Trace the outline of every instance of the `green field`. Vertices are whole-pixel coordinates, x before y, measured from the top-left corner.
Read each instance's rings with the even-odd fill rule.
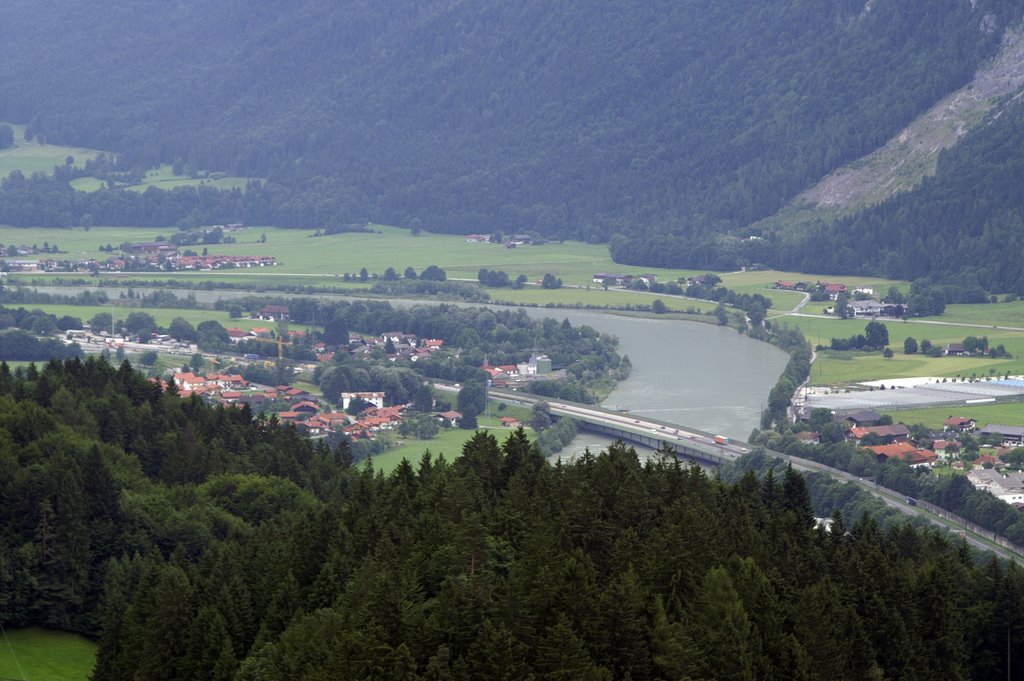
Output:
[[[93,159],[100,153],[98,150],[37,143],[24,140],[25,125],[8,124],[14,129],[15,145],[0,151],[0,178],[6,177],[12,172],[19,169],[26,177],[36,172],[51,174],[55,166],[64,165],[68,156],[73,156],[75,167],[82,167],[86,160]]]
[[[827,281],[846,284],[851,290],[857,287],[868,286],[874,288],[876,296],[884,295],[892,285],[905,292],[910,289],[907,282],[874,277],[868,277],[831,275],[827,276],[769,270],[759,270],[721,274],[723,285],[741,293],[760,293],[773,301],[773,308],[769,315],[794,308],[803,298],[803,294],[795,291],[780,291],[772,288],[775,283],[780,280],[793,282],[802,281],[814,283]],[[812,313],[820,313],[821,309],[830,305],[828,302],[808,302],[806,311]]]
[[[200,309],[170,308],[150,308],[122,307],[121,304],[129,301],[115,300],[113,305],[95,306],[83,306],[48,304],[9,305],[7,307],[24,307],[30,310],[39,310],[60,317],[66,315],[77,317],[85,323],[98,313],[110,313],[117,319],[122,320],[133,312],[144,311],[152,315],[159,326],[167,327],[174,318],[182,317],[195,326],[205,320],[216,320],[226,327],[234,327],[246,329],[259,328],[275,328],[274,323],[255,319],[231,319],[227,311]],[[289,330],[306,330],[306,325],[290,324]]]
[[[974,419],[982,427],[987,424],[994,423],[1013,425],[1024,425],[1024,402],[964,406],[951,406],[883,412],[892,416],[894,422],[902,422],[908,424],[922,423],[932,430],[941,430],[944,422],[950,416],[968,417]]]
[[[518,304],[602,306],[649,305],[654,297],[661,297],[669,309],[682,310],[691,307],[712,311],[713,304],[614,288],[607,290],[592,281],[596,272],[653,273],[666,282],[694,274],[694,270],[626,267],[612,263],[606,245],[565,242],[509,249],[498,244],[468,243],[463,236],[425,233],[412,237],[406,229],[375,225],[371,233],[349,233],[315,237],[312,230],[289,230],[258,226],[233,234],[237,243],[207,246],[209,255],[271,255],[278,259],[278,267],[256,271],[242,269],[200,273],[159,273],[159,278],[180,281],[224,281],[254,287],[296,285],[365,288],[370,283],[341,281],[344,273],[356,274],[364,267],[372,274],[382,275],[389,266],[401,274],[409,265],[419,272],[432,263],[445,270],[449,278],[476,281],[480,268],[505,271],[513,278],[524,273],[531,283],[538,282],[547,272],[563,279],[565,288],[548,291],[532,285],[518,291],[511,289],[487,289],[494,300]],[[30,243],[57,242],[62,250],[76,256],[107,257],[98,250],[101,245],[117,245],[125,241],[150,241],[173,234],[173,229],[94,227],[90,229],[56,230],[0,227],[0,242]],[[777,279],[816,280],[808,275],[769,271],[723,274],[724,284],[741,292],[760,293],[772,299],[775,311],[791,310],[803,297],[798,293],[770,289]],[[885,289],[897,282],[866,278],[842,278],[850,285],[872,284]],[[125,278],[154,279],[157,273],[137,273]],[[14,279],[39,279],[40,274],[15,274]]]
[[[812,370],[811,383],[818,385],[831,385],[861,381],[920,376],[980,376],[1024,373],[1024,332],[969,327],[923,320],[919,321],[885,321],[894,355],[891,359],[885,359],[880,352],[870,353],[825,351],[820,354]],[[1010,359],[990,359],[986,357],[928,357],[921,354],[905,355],[902,350],[905,337],[914,337],[918,342],[926,338],[936,345],[962,341],[966,335],[987,336],[991,346],[1003,344],[1014,357]],[[812,345],[828,345],[833,337],[844,338],[863,333],[868,320],[844,320],[820,317],[791,317],[778,318],[775,323],[801,328]]]
[[[87,681],[93,668],[96,654],[96,644],[80,636],[70,633],[46,630],[38,628],[6,630],[6,640],[0,643],[0,678],[54,681]]]
[[[165,164],[158,168],[147,171],[144,181],[138,184],[120,184],[126,189],[142,192],[152,186],[167,190],[182,186],[206,186],[218,189],[244,189],[247,182],[254,178],[227,176],[222,177],[205,175],[195,178],[185,175],[177,175],[173,173],[171,165]],[[94,177],[84,177],[72,180],[71,185],[75,190],[86,192],[95,191],[106,185],[103,181]]]
[[[343,281],[343,273],[357,274],[362,267],[379,276],[390,266],[402,275],[407,265],[419,272],[432,263],[444,268],[451,279],[476,280],[479,269],[503,270],[513,277],[524,273],[532,284],[521,290],[487,288],[493,301],[540,306],[605,307],[648,306],[658,298],[672,311],[694,308],[703,312],[714,310],[713,303],[614,288],[607,290],[591,281],[595,272],[643,272],[651,269],[622,267],[611,262],[606,246],[568,242],[508,249],[500,245],[467,242],[463,236],[424,233],[413,238],[406,229],[374,225],[372,232],[315,236],[311,230],[289,230],[254,226],[233,234],[237,243],[207,246],[209,254],[272,255],[280,262],[277,267],[186,273],[144,273],[115,275],[126,281],[174,281],[198,285],[212,281],[244,286],[259,293],[286,286],[320,286],[334,290],[363,291],[374,282]],[[878,353],[824,353],[812,372],[814,383],[831,384],[914,376],[980,376],[1024,373],[1024,332],[992,326],[1024,328],[1024,302],[948,306],[947,315],[932,319],[886,322],[895,356],[887,361]],[[154,240],[160,235],[169,236],[174,230],[100,227],[66,230],[0,228],[0,241],[7,243],[54,243],[74,255],[101,257],[100,245]],[[761,293],[773,299],[775,315],[792,308],[801,300],[802,294],[770,289],[776,280],[819,281],[819,277],[793,272],[757,271],[722,274],[724,285],[741,292]],[[903,340],[908,336],[938,345],[962,341],[966,335],[988,336],[991,346],[1003,344],[1015,359],[932,357],[902,354]],[[780,315],[772,323],[801,327],[812,344],[828,345],[830,338],[862,334],[867,321]],[[892,286],[905,288],[905,283],[869,277],[829,277],[851,286],[872,286],[879,293]],[[153,312],[162,325],[179,314],[193,321],[212,317],[226,323],[225,318],[164,310]],[[548,291],[534,284],[548,272],[562,278],[566,287]],[[55,280],[59,276],[24,273],[10,275],[9,282]],[[694,271],[654,269],[662,281],[673,281]],[[806,310],[812,314],[827,303],[810,303]],[[64,312],[86,319],[96,312]]]
[[[932,320],[949,323],[961,323],[985,326],[997,326],[1024,329],[1024,300],[1008,303],[984,304],[955,304],[947,305],[942,316],[926,318]],[[984,332],[980,335],[990,335]]]
[[[257,271],[244,269],[199,273],[141,273],[125,275],[124,279],[173,279],[177,281],[222,281],[256,287],[295,285],[365,288],[372,282],[343,282],[343,273],[357,274],[363,266],[372,274],[382,275],[389,266],[401,274],[409,265],[419,272],[432,263],[444,268],[449,278],[476,281],[479,268],[506,271],[512,278],[524,273],[533,283],[549,272],[563,279],[566,284],[584,287],[548,291],[532,286],[517,292],[511,289],[489,289],[493,298],[529,304],[590,305],[598,306],[651,305],[651,294],[615,289],[607,291],[592,282],[593,273],[603,271],[640,273],[641,269],[620,267],[611,262],[606,246],[568,242],[508,249],[496,244],[467,243],[464,237],[424,233],[413,238],[407,230],[376,225],[373,233],[353,233],[314,237],[311,230],[288,230],[256,226],[234,234],[237,243],[207,246],[210,255],[273,255],[279,266]],[[70,255],[101,259],[108,256],[98,250],[101,245],[117,245],[125,241],[150,241],[173,234],[173,229],[120,228],[100,227],[55,230],[0,227],[0,242],[24,244],[55,242]],[[665,296],[664,301],[671,309],[714,308],[696,301],[684,301]],[[670,281],[692,272],[654,269],[661,280]],[[22,273],[11,276],[12,281],[44,278],[39,273]],[[199,252],[203,246],[192,246]]]
[[[416,468],[424,452],[428,449],[435,458],[442,453],[449,462],[461,456],[463,444],[472,437],[475,431],[458,429],[442,429],[437,436],[429,440],[405,439],[402,444],[384,453],[372,456],[372,464],[376,470],[389,474],[404,459],[408,459]],[[492,403],[490,416],[481,415],[478,419],[480,430],[491,432],[500,444],[515,430],[500,425],[500,417],[507,416],[520,419],[524,424],[528,422],[530,410],[522,407],[512,407],[498,412]],[[532,429],[523,426],[528,437],[532,442],[536,434]]]

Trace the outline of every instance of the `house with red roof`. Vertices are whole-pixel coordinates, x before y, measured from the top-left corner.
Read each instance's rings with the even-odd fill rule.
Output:
[[[952,458],[959,450],[959,443],[954,440],[934,440],[932,443],[932,449],[936,454],[939,460],[946,461]]]
[[[849,430],[846,437],[853,440],[859,444],[862,439],[869,435],[878,435],[882,440],[882,444],[891,444],[895,442],[901,442],[909,439],[909,430],[905,424],[894,424],[893,425],[854,427]]]
[[[207,382],[206,378],[197,375],[191,372],[180,372],[173,375],[174,381],[181,390],[194,391],[197,387],[206,386]]]
[[[315,402],[308,400],[303,400],[292,405],[292,411],[303,412],[309,414],[314,414],[320,411],[320,406]]]
[[[943,427],[944,431],[967,432],[975,430],[977,425],[975,420],[969,417],[949,416],[944,422]]]
[[[436,413],[436,417],[446,425],[452,427],[457,427],[462,417],[462,413],[452,410],[447,411]]]
[[[891,458],[902,460],[912,467],[931,467],[937,457],[935,452],[920,449],[908,442],[899,442],[895,444],[866,447],[874,453],[879,461],[883,462]]]
[[[821,286],[824,291],[832,300],[836,300],[840,294],[846,294],[848,290],[846,285],[838,283],[831,283],[823,282]]]
[[[277,321],[288,320],[290,315],[288,306],[268,304],[263,307],[259,312],[259,319],[264,320]]]

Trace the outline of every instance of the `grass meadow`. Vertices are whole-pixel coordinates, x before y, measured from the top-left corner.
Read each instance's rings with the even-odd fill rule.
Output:
[[[883,412],[892,416],[894,422],[902,422],[908,424],[922,423],[934,431],[942,430],[943,424],[948,417],[953,416],[972,418],[978,423],[980,427],[990,423],[1009,424],[1024,424],[1024,403],[1016,402],[966,406],[947,406],[909,410],[889,411]]]
[[[941,377],[1003,375],[1024,373],[1024,332],[979,328],[939,322],[934,320],[904,321],[882,321],[887,327],[894,356],[886,360],[880,352],[865,353],[824,351],[819,354],[812,370],[811,383],[819,385],[833,385],[860,381],[921,376],[937,376]],[[987,336],[991,346],[1002,344],[1013,357],[1009,359],[992,359],[985,357],[928,357],[919,353],[909,355],[903,354],[903,342],[909,336],[917,340],[928,339],[936,346],[961,341],[968,335]],[[775,319],[775,323],[801,328],[812,345],[829,345],[831,338],[844,338],[863,333],[868,319],[844,320],[831,318],[791,317]]]
[[[37,143],[24,140],[25,125],[8,124],[14,129],[15,145],[0,151],[0,178],[6,177],[15,170],[20,170],[26,177],[36,172],[51,174],[55,166],[64,165],[68,156],[73,156],[75,167],[82,167],[86,160],[95,158],[100,152],[98,150]]]
[[[203,321],[216,320],[226,327],[236,327],[248,330],[254,328],[276,328],[273,322],[241,318],[231,319],[227,311],[200,309],[170,308],[152,308],[124,307],[120,304],[137,301],[115,300],[114,305],[92,306],[84,306],[49,304],[8,305],[8,307],[24,307],[31,310],[38,309],[49,314],[53,314],[59,317],[66,315],[80,318],[85,323],[99,313],[110,313],[118,320],[124,320],[131,312],[144,311],[152,315],[160,327],[167,327],[174,318],[182,317],[195,326]],[[303,330],[307,326],[300,324],[289,324],[289,330]]]
[[[6,641],[0,642],[0,679],[44,679],[48,681],[84,681],[88,679],[94,665],[97,645],[87,639],[71,633],[32,628],[6,630]]]
[[[406,438],[402,444],[387,452],[372,456],[370,460],[375,470],[388,474],[394,470],[404,458],[416,468],[424,452],[428,449],[434,458],[442,454],[449,462],[461,456],[463,444],[472,437],[475,431],[458,429],[442,429],[436,437],[426,440]],[[500,445],[515,429],[502,426],[500,422],[500,416],[510,416],[521,419],[529,419],[529,410],[510,408],[499,413],[495,411],[492,416],[478,416],[479,430],[491,432]],[[534,431],[527,427],[523,427],[531,442],[535,437]]]
[[[362,267],[381,276],[389,266],[401,274],[411,265],[418,273],[431,264],[444,268],[450,278],[475,281],[479,269],[504,270],[512,278],[524,273],[532,284],[521,290],[487,288],[494,302],[543,306],[618,307],[648,305],[659,298],[669,310],[681,312],[693,307],[703,313],[715,309],[712,303],[613,288],[608,290],[592,282],[594,272],[655,272],[662,281],[672,281],[695,271],[623,267],[611,262],[606,246],[571,242],[509,248],[495,244],[469,243],[462,236],[424,233],[414,237],[403,228],[374,225],[371,232],[315,236],[311,230],[289,230],[257,226],[233,234],[237,243],[206,246],[210,254],[247,255],[274,255],[280,265],[271,268],[179,273],[146,273],[115,275],[126,281],[177,281],[201,286],[210,281],[230,283],[264,293],[283,286],[316,286],[357,292],[369,283],[343,280],[344,273],[357,274]],[[885,321],[895,356],[887,360],[878,353],[823,353],[814,368],[813,381],[822,385],[926,375],[954,377],[1024,372],[1024,332],[994,326],[1024,328],[1024,301],[981,305],[950,305],[942,317],[907,321]],[[149,241],[172,234],[170,229],[93,227],[59,230],[0,227],[0,243],[56,243],[72,256],[103,257],[98,247],[128,241]],[[992,345],[1003,344],[1015,359],[961,358],[931,358],[901,353],[906,336],[940,345],[961,341],[966,335],[987,336]],[[770,289],[776,280],[819,281],[819,276],[771,270],[722,274],[724,285],[741,292],[759,292],[773,299],[775,315],[795,307],[802,294]],[[830,338],[862,334],[867,321],[781,315],[772,318],[773,323],[801,327],[812,344],[828,345]],[[226,314],[201,311],[151,310],[161,325],[179,314],[194,323],[211,318],[227,324]],[[879,293],[893,286],[905,289],[905,282],[865,277],[830,277],[851,286],[871,286]],[[548,291],[533,284],[549,272],[563,279],[565,287]],[[60,276],[26,273],[9,275],[9,282],[56,279]],[[60,312],[88,319],[96,312],[92,310]],[[806,310],[813,313],[825,303],[810,303]],[[245,327],[241,320],[230,322]]]
[[[144,180],[137,184],[119,184],[125,189],[141,192],[151,187],[168,190],[183,186],[206,186],[218,189],[243,189],[252,178],[231,176],[203,177],[194,177],[174,174],[170,164],[165,164],[157,168],[147,171]],[[95,177],[83,177],[72,180],[71,185],[76,190],[86,192],[96,191],[105,186],[105,182]]]
[[[955,304],[947,305],[943,316],[927,318],[935,321],[947,323],[960,323],[987,326],[1011,327],[1024,330],[1024,300],[991,304]],[[990,335],[984,332],[980,335]]]

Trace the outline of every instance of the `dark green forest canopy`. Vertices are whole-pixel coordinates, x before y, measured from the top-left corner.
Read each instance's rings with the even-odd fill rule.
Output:
[[[650,237],[669,232],[686,238],[738,228],[767,215],[830,170],[877,147],[927,106],[969,80],[980,60],[993,53],[1005,26],[1020,15],[1020,4],[1009,0],[888,0],[884,2],[789,0],[695,0],[591,5],[564,0],[511,3],[386,2],[365,4],[307,0],[286,5],[229,0],[218,2],[8,0],[0,28],[0,119],[26,122],[37,138],[116,151],[127,168],[180,160],[186,167],[268,178],[270,185],[256,201],[204,208],[193,216],[231,210],[278,224],[314,227],[371,220],[453,231],[534,229],[547,234],[603,241],[617,233]],[[53,220],[77,220],[106,202],[57,210]],[[151,212],[173,221],[190,215],[190,208]]]
[[[569,464],[548,465],[520,430],[500,443],[487,433],[476,433],[453,463],[425,454],[417,465],[403,464],[388,476],[348,466],[345,449],[331,451],[271,422],[251,420],[247,410],[216,408],[169,394],[130,369],[88,357],[13,373],[0,364],[0,620],[9,625],[39,624],[101,634],[94,679],[276,678],[515,679],[704,679],[1005,678],[1007,641],[1014,656],[1024,643],[1024,573],[994,561],[979,564],[943,535],[899,524],[885,531],[868,519],[848,524],[835,514],[831,531],[815,530],[808,487],[793,470],[726,484],[675,463],[644,463],[622,443]]]

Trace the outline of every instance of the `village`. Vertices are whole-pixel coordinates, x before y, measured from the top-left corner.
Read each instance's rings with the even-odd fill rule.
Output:
[[[204,271],[233,268],[271,267],[278,264],[275,257],[263,255],[258,256],[200,255],[179,253],[177,245],[167,242],[125,244],[122,255],[100,260],[92,258],[68,259],[45,258],[35,259],[0,259],[0,270],[7,272],[43,272],[56,273],[79,272],[97,274],[101,272],[182,271]]]
[[[895,423],[876,411],[860,410],[833,414],[833,422],[839,426],[846,441],[870,451],[880,464],[892,459],[901,461],[914,469],[932,469],[944,467],[966,474],[968,481],[976,488],[990,493],[1020,510],[1024,510],[1024,464],[1024,426],[990,423],[980,428],[973,418],[951,415],[944,421],[942,432],[916,433],[903,423]],[[822,444],[822,432],[804,430],[792,434],[797,440],[809,444]]]
[[[373,439],[378,433],[397,431],[410,411],[423,415],[409,403],[392,405],[385,391],[362,391],[342,392],[338,403],[332,407],[325,399],[306,390],[285,384],[267,386],[248,381],[239,373],[213,373],[199,375],[191,371],[178,371],[172,377],[176,392],[183,397],[197,396],[210,403],[234,407],[248,406],[254,413],[274,415],[281,424],[292,425],[309,437],[323,437],[339,432],[350,440]],[[350,332],[347,345],[334,349],[321,342],[311,344],[318,363],[330,361],[340,352],[360,360],[383,359],[387,361],[415,363],[443,351],[444,341],[437,339],[421,339],[412,334],[395,331],[372,336]],[[524,363],[493,366],[486,361],[479,367],[488,377],[488,387],[516,389],[533,380],[561,377],[565,372],[553,370],[551,360],[545,355],[535,353]],[[232,343],[239,344],[247,340],[260,340],[276,344],[275,330],[267,327],[242,328],[228,327],[227,332]],[[446,407],[430,413],[441,428],[456,428],[460,426],[463,414]],[[282,321],[288,318],[288,307],[267,304],[259,312],[258,319]],[[306,331],[286,331],[290,343],[304,340]],[[500,420],[503,427],[514,428],[520,425],[518,419],[503,416]],[[250,353],[243,356],[243,362],[266,362],[268,358]],[[310,371],[315,364],[296,367]]]

